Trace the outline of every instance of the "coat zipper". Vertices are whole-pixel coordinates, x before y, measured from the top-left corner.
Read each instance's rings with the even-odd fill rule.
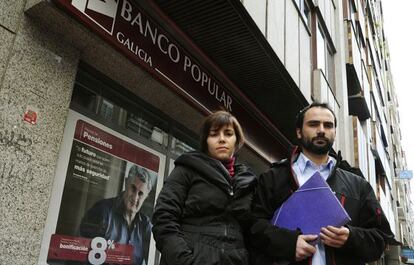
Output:
[[[226,238],[228,233],[227,230],[227,226],[225,223],[224,228],[224,235]],[[224,254],[225,251],[224,248],[221,248],[222,255],[223,254]]]
[[[225,171],[227,175],[230,181],[229,183],[228,181],[230,188],[226,191],[228,191],[230,196],[233,196],[234,194],[234,189],[233,185],[234,181],[230,175],[227,170],[222,163],[218,163],[221,168],[224,169],[224,173]],[[233,179],[235,177],[234,175]]]

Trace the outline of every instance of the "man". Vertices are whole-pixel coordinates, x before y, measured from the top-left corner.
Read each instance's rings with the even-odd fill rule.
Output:
[[[84,217],[81,223],[80,230],[81,235],[88,238],[101,237],[112,240],[116,243],[125,244],[129,244],[134,247],[133,256],[133,265],[143,265],[147,264],[146,259],[148,256],[148,246],[151,235],[151,225],[149,217],[139,212],[143,203],[151,190],[152,184],[151,178],[147,170],[133,164],[129,171],[124,191],[117,197],[98,201],[87,213]]]
[[[335,157],[328,155],[336,135],[336,116],[326,103],[313,103],[298,114],[296,122],[296,133],[301,147],[293,149],[291,157],[274,164],[269,170],[260,176],[257,191],[252,205],[253,223],[250,229],[250,244],[253,249],[252,254],[253,264],[262,265],[278,263],[302,264],[325,265],[339,265],[343,264],[352,265],[362,264],[379,259],[385,249],[385,245],[393,239],[392,232],[370,185],[363,178],[341,168],[344,164],[339,156]],[[273,226],[270,222],[274,212],[288,197],[311,177],[317,170],[326,180],[351,218],[351,222],[345,226],[339,227],[330,226],[322,228],[319,235],[303,235],[300,230],[293,231]],[[314,243],[319,236],[319,243]]]

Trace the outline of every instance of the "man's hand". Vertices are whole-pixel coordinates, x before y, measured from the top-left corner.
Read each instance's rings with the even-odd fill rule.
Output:
[[[317,239],[317,235],[299,235],[296,245],[296,261],[300,261],[307,258],[311,256],[316,252],[316,248],[312,245],[307,242],[313,241]]]
[[[348,239],[349,235],[349,229],[343,226],[339,228],[331,226],[329,226],[321,229],[320,237],[323,244],[336,248],[339,248],[343,246]]]

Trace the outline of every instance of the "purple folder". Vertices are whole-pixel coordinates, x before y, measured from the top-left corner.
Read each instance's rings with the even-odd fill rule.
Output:
[[[326,182],[317,171],[311,178],[307,181],[284,202],[281,207],[276,210],[272,219],[271,223],[276,226],[292,230],[300,229],[303,234],[310,234],[319,235],[321,228],[329,225],[339,227],[347,223],[351,220],[349,216]]]

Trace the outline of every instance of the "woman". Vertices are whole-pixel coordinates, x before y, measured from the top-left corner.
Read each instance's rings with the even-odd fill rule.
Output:
[[[244,165],[235,163],[235,154],[242,146],[244,142],[243,132],[236,118],[226,111],[217,111],[207,117],[202,125],[201,138],[201,152],[191,152],[181,155],[175,162],[176,166],[166,181],[158,199],[153,218],[153,234],[158,248],[162,253],[161,264],[174,265],[188,265],[230,264],[239,265],[248,264],[248,257],[243,238],[243,226],[248,221],[250,205],[254,183],[256,178],[250,169]]]

